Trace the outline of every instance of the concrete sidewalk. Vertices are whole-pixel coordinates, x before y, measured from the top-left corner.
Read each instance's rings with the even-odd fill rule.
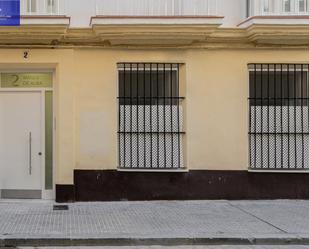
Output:
[[[278,245],[276,246],[262,245],[256,246],[258,245],[246,245],[242,246],[232,245],[219,245],[217,246],[178,246],[174,247],[168,246],[170,247],[154,246],[135,246],[129,247],[123,246],[125,247],[34,247],[19,247],[15,249],[309,249],[309,246],[293,245],[288,245],[282,246]],[[9,248],[5,248],[3,249],[7,249]]]
[[[276,201],[193,201],[129,202],[91,203],[79,203],[69,204],[69,211],[53,211],[53,203],[40,201],[35,202],[25,201],[2,201],[0,203],[0,246],[88,246],[96,245],[105,246],[142,245],[146,246],[155,245],[255,245],[285,245],[289,244],[300,245],[309,245],[309,201],[290,201],[286,200]]]

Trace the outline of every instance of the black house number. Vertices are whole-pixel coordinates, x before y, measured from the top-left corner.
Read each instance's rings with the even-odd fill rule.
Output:
[[[24,59],[28,59],[29,55],[29,52],[28,51],[24,51],[23,55]]]

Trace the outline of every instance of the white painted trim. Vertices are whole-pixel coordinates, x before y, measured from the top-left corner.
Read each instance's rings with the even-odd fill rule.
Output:
[[[41,159],[41,168],[42,166],[41,173],[41,183],[42,197],[40,198],[43,198],[45,189],[45,160],[45,137],[45,91],[43,90],[39,92],[41,92],[41,154],[42,152]]]
[[[42,198],[40,199],[45,200],[54,200],[55,198],[54,189],[52,190],[42,190]]]
[[[70,22],[69,18],[40,18],[39,16],[35,18],[25,18],[21,17],[20,24],[23,25],[69,25],[70,23]]]
[[[118,15],[178,15],[184,15],[188,14],[193,15],[208,15],[217,12],[217,0],[194,0],[196,1],[188,0],[159,0],[161,1],[153,0],[96,0],[96,14],[105,15],[109,15],[113,14]]]
[[[53,99],[52,97],[53,103],[53,117],[52,121],[53,135],[53,176],[52,187],[53,185],[52,194],[52,200],[55,200],[56,198],[56,188],[57,164],[56,165],[57,158],[56,154],[57,152],[56,147],[57,149],[57,144],[56,137],[57,139],[56,132],[56,122],[58,113],[57,110],[57,102],[56,104],[57,97],[56,99],[57,86],[56,75],[56,71],[53,71]]]
[[[208,25],[221,25],[223,22],[223,18],[218,17],[216,18],[180,18],[151,18],[147,17],[143,18],[109,18],[107,17],[103,18],[97,17],[92,19],[91,24],[92,25],[142,25],[140,24],[148,25]]]
[[[237,27],[243,28],[247,28],[253,25],[285,25],[289,26],[296,25],[309,25],[309,18],[299,18],[295,19],[291,18],[282,18],[282,16],[278,16],[278,18],[269,18],[266,16],[262,18],[260,16],[257,18],[253,17],[244,22],[240,25]]]

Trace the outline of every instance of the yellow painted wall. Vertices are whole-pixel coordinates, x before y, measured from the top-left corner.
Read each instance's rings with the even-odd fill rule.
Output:
[[[247,63],[309,63],[309,51],[303,50],[151,50],[118,50],[114,49],[106,50],[83,49],[49,50],[30,50],[29,59],[25,60],[22,55],[23,50],[8,50],[2,49],[0,53],[0,68],[54,68],[56,77],[55,90],[55,98],[57,122],[56,140],[56,184],[73,184],[73,169],[116,169],[117,163],[117,62],[178,62],[185,63],[186,87],[186,145],[187,165],[189,169],[233,170],[246,170],[248,165],[248,115],[248,76]]]

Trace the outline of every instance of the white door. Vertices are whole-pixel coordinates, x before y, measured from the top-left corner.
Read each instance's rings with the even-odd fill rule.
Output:
[[[42,109],[41,92],[0,92],[0,190],[4,193],[10,193],[14,199],[14,192],[19,198],[30,193],[39,198],[38,193],[41,193],[41,127]],[[24,196],[29,198],[31,196]]]

